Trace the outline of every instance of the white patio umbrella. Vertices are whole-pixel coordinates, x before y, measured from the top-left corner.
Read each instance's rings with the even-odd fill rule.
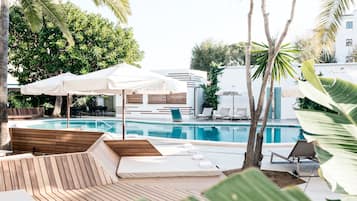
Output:
[[[63,81],[67,79],[76,77],[77,76],[71,73],[63,73],[56,76],[46,79],[38,81],[25,85],[21,86],[20,90],[22,94],[27,95],[41,95],[41,94],[53,96],[67,96],[67,129],[69,126],[70,108],[69,99],[70,95],[69,91],[64,90],[63,85]]]
[[[141,94],[167,94],[175,92],[187,92],[187,85],[186,83],[145,70],[126,64],[116,64],[118,65],[101,70],[83,75],[78,76],[72,79],[66,80],[64,82],[64,89],[70,91],[75,91],[83,93],[108,94],[118,94],[122,95],[122,129],[123,141],[125,137],[125,98],[126,94],[140,93]]]
[[[242,96],[240,95],[242,94],[237,91],[232,90],[229,90],[225,91],[220,91],[216,92],[216,95],[223,96],[232,96],[232,107],[233,111],[232,114],[232,118],[234,117],[235,109],[235,96]]]

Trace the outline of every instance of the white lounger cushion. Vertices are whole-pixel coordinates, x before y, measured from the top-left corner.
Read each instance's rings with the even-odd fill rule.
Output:
[[[191,156],[143,156],[141,157],[122,157],[117,171],[117,175],[122,178],[133,178],[156,177],[173,177],[196,176],[217,176],[221,174],[221,172],[218,168],[213,165],[210,167],[200,167],[200,160],[193,160]]]
[[[28,193],[24,190],[16,190],[12,191],[0,192],[1,201],[2,200],[11,201],[34,201],[34,200],[29,193]]]

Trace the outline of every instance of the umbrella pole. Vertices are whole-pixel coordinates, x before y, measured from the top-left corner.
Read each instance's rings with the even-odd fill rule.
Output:
[[[68,92],[67,97],[67,128],[69,128],[69,124],[70,112],[70,100],[69,96],[70,96]]]
[[[235,103],[234,95],[233,93],[232,98],[233,98],[233,102],[232,105],[233,103],[232,109],[233,107],[232,120],[233,120],[235,112],[235,105],[234,101]]]
[[[122,93],[122,138],[124,142],[125,139],[125,131],[126,133],[125,128],[125,91],[123,88]]]

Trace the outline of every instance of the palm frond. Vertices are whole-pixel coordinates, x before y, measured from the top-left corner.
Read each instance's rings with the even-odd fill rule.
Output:
[[[41,7],[37,4],[32,0],[21,0],[20,3],[23,9],[23,12],[26,19],[29,24],[31,29],[33,32],[37,32],[41,29],[43,24],[42,19],[42,14]]]
[[[299,50],[293,47],[289,44],[283,44],[278,52],[273,65],[272,74],[272,79],[279,81],[283,78],[285,78],[288,76],[295,77],[296,72],[295,71],[291,63],[296,59],[295,56],[299,51]],[[254,45],[257,49],[251,52],[253,53],[251,54],[256,55],[256,64],[257,68],[254,73],[252,77],[253,79],[257,79],[264,76],[265,70],[267,66],[268,59],[269,53],[269,46],[263,43],[253,43]]]
[[[329,53],[333,52],[334,43],[335,41],[335,37],[339,27],[340,27],[342,18],[345,13],[354,5],[354,0],[322,0],[322,9],[320,14],[319,14],[317,27],[315,31],[315,37],[321,47],[320,48]]]
[[[109,7],[114,13],[119,20],[120,22],[127,23],[127,18],[131,13],[130,7],[129,0],[93,0],[93,1],[97,6],[101,5],[105,5]]]
[[[61,12],[61,9],[59,4],[56,4],[54,3],[50,0],[33,0],[34,4],[38,4],[42,9],[43,14],[44,14],[50,18],[59,28],[63,34],[70,44],[71,45],[75,44],[74,43],[74,40],[65,22],[64,16]]]

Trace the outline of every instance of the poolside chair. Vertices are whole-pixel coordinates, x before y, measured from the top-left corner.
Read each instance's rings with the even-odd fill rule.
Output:
[[[233,119],[248,119],[247,110],[247,108],[236,108],[236,109],[232,118]]]
[[[230,108],[222,107],[221,109],[220,107],[217,111],[213,111],[213,119],[222,119],[229,118],[229,116]]]
[[[181,109],[176,108],[175,109],[171,109],[171,113],[172,121],[175,122],[182,122],[182,116],[180,110]]]
[[[212,116],[212,114],[213,108],[204,108],[202,112],[202,113],[197,115],[197,118],[208,119]]]
[[[298,140],[291,151],[287,157],[284,156],[274,152],[271,153],[271,158],[270,162],[273,163],[280,163],[282,162],[273,161],[274,157],[275,156],[282,159],[286,160],[289,163],[295,163],[297,166],[296,173],[300,172],[299,171],[299,163],[300,163],[302,159],[307,159],[316,162],[318,162],[316,156],[316,155],[313,144],[311,143],[309,143],[305,140]]]

